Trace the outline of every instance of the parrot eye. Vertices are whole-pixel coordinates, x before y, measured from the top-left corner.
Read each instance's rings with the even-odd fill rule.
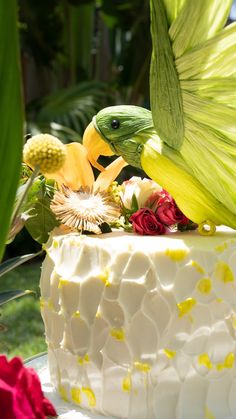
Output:
[[[120,125],[120,124],[119,120],[115,119],[114,118],[111,122],[111,127],[114,129],[118,129]]]

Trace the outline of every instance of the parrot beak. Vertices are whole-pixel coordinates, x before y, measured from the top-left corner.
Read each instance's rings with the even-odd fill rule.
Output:
[[[92,165],[98,169],[98,170],[103,171],[105,170],[103,166],[98,163],[97,161],[100,155],[106,156],[110,156],[114,155],[114,154],[108,144],[104,141],[95,128],[93,122],[91,122],[87,127],[85,130],[83,137],[83,144],[87,150],[88,154],[88,159]]]

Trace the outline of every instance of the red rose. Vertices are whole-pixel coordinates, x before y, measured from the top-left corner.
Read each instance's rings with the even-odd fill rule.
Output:
[[[23,363],[19,357],[15,357],[10,361],[7,360],[6,356],[2,355],[0,357],[0,410],[2,419],[45,419],[47,415],[56,416],[57,414],[51,403],[45,398],[41,388],[41,384],[37,375],[33,369],[24,367]]]
[[[160,221],[164,224],[168,226],[169,226],[180,223],[184,225],[188,220],[177,206],[172,198],[172,200],[171,201],[167,201],[163,203],[157,208],[156,213]]]
[[[151,209],[147,208],[141,208],[130,217],[130,220],[132,223],[133,230],[137,233],[143,235],[160,235],[165,233],[165,226],[160,222],[155,214]]]

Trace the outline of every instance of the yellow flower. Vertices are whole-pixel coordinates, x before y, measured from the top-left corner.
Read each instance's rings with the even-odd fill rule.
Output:
[[[118,175],[122,169],[127,163],[120,157],[113,161],[110,165],[105,168],[101,167],[102,171],[95,180],[92,168],[88,158],[88,154],[86,149],[82,144],[76,143],[71,143],[65,146],[67,150],[65,164],[56,172],[50,174],[50,177],[57,181],[59,190],[55,192],[51,205],[51,209],[62,224],[62,226],[66,226],[73,230],[86,231],[90,231],[97,234],[101,233],[100,225],[104,223],[110,224],[117,220],[120,214],[120,208],[117,206],[108,190],[111,184]]]
[[[110,156],[114,155],[114,154],[108,144],[101,139],[101,137],[94,128],[92,121],[86,128],[84,132],[83,139],[83,145],[84,145],[86,149],[88,154],[88,158],[91,164],[99,170],[102,171],[104,170],[103,166],[98,163],[97,161],[100,155],[106,156]]]
[[[119,174],[123,167],[125,167],[127,164],[122,157],[117,158],[109,165],[104,169],[101,165],[99,169],[103,171],[98,176],[96,180],[95,179],[88,155],[87,149],[82,144],[74,142],[66,145],[66,158],[62,168],[45,176],[55,179],[59,185],[63,185],[74,191],[78,191],[81,187],[86,188],[93,188],[93,191],[100,190],[107,190],[111,184]]]
[[[23,159],[25,163],[33,169],[39,169],[43,174],[48,173],[52,173],[60,169],[64,163],[66,158],[66,147],[60,140],[53,136],[48,134],[38,134],[29,139],[26,143],[23,150]]]

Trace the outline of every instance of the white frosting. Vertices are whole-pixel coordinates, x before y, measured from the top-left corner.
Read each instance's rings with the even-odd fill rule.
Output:
[[[51,378],[63,398],[90,409],[120,418],[139,419],[236,419],[236,268],[236,232],[224,228],[211,237],[202,237],[196,232],[151,237],[115,232],[98,236],[84,236],[76,235],[52,236],[46,247],[47,255],[43,265],[41,280],[41,310],[45,325],[48,347]]]

